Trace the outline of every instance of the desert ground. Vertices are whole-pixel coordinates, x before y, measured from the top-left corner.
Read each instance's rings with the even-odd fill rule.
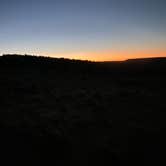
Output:
[[[30,56],[12,55],[5,55],[0,57],[0,144],[1,156],[0,162],[5,162],[7,165],[12,163],[15,165],[55,165],[62,166],[70,164],[80,166],[105,165],[111,165],[115,166],[128,165],[136,166],[145,165],[162,165],[165,159],[165,153],[166,143],[165,138],[166,118],[166,102],[165,98],[166,92],[166,58],[138,59],[121,62],[95,62],[63,59],[59,59]]]

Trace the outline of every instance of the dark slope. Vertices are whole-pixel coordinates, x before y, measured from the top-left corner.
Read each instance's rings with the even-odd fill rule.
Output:
[[[165,58],[144,60],[131,60],[123,62],[114,62],[96,63],[92,62],[49,58],[29,56],[10,55],[0,56],[0,129],[1,141],[0,145],[2,154],[0,162],[4,161],[8,164],[27,165],[70,165],[121,165],[160,165],[165,159],[165,154],[163,150],[166,148],[165,137],[165,132],[166,124],[165,120],[166,102],[165,104],[166,84],[166,62]]]

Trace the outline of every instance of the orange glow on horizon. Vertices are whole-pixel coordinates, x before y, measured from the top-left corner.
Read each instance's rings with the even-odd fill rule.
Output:
[[[121,61],[129,59],[142,58],[159,57],[166,57],[166,50],[159,50],[155,49],[157,50],[138,50],[128,51],[120,50],[116,51],[112,50],[105,51],[91,52],[86,52],[64,53],[57,54],[49,53],[45,53],[42,55],[48,55],[46,56],[61,58],[61,57],[65,58],[74,59],[86,60],[97,61]]]

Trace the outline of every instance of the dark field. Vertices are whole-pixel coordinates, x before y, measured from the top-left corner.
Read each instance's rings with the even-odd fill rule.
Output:
[[[130,165],[134,166],[147,165],[162,165],[166,159],[165,151],[166,149],[166,87],[166,58],[160,58],[136,60],[131,60],[123,62],[116,62],[94,63],[86,61],[81,61],[62,59],[56,59],[28,56],[7,55],[0,57],[0,139],[0,149],[1,151],[0,162],[5,162],[5,165],[50,165],[65,166],[69,165],[82,166],[90,166],[94,165],[104,166],[108,165],[119,166]]]

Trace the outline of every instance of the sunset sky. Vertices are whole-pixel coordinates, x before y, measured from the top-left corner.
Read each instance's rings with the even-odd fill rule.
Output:
[[[154,57],[166,57],[166,0],[0,0],[0,54],[14,53],[21,54],[28,54],[49,56],[91,60],[100,61],[122,60],[131,58]]]

